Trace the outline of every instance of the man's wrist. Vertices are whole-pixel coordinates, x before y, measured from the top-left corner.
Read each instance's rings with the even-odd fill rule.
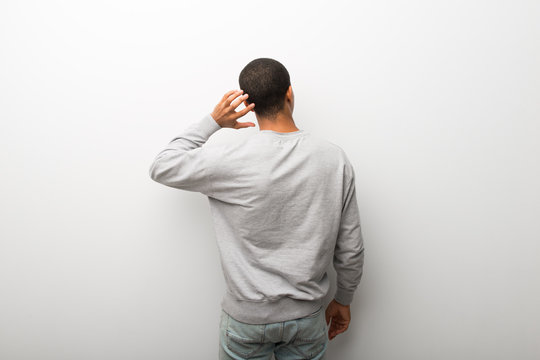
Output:
[[[202,120],[205,124],[207,129],[212,132],[214,132],[222,128],[221,126],[215,119],[211,113],[209,113],[203,118],[206,120]]]
[[[335,293],[334,298],[339,304],[346,305],[350,305],[352,302],[354,294],[354,290],[348,290],[341,288],[340,289],[339,285]]]
[[[213,112],[208,115],[215,121],[217,125],[221,127],[221,125],[216,121],[216,117]]]
[[[340,305],[346,307],[350,307],[350,304],[345,305],[345,304],[340,303],[339,301],[334,298],[334,302],[335,302]]]

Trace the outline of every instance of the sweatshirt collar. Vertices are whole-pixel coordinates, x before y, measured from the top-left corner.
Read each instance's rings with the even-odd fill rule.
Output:
[[[272,134],[285,137],[288,137],[305,133],[305,130],[301,129],[299,129],[299,130],[291,132],[280,132],[272,130],[258,130],[259,133],[266,134]]]

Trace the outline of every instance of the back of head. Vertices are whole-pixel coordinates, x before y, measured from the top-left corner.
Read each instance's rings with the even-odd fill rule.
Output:
[[[247,64],[241,72],[239,78],[239,87],[249,96],[246,100],[247,104],[255,103],[255,113],[263,117],[273,117],[284,107],[285,95],[290,85],[290,78],[287,69],[279,62],[273,59],[267,58],[258,58]]]

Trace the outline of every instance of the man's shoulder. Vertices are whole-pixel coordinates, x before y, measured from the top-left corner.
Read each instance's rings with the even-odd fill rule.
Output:
[[[349,162],[347,155],[344,149],[339,145],[333,142],[322,136],[310,134],[310,138],[319,150],[323,153],[332,156],[336,157],[336,158],[345,162]]]
[[[327,163],[332,163],[334,169],[342,173],[347,181],[355,177],[355,172],[352,164],[346,152],[343,147],[330,140],[321,136],[313,136],[316,146],[319,150],[318,155],[321,159],[325,158]]]

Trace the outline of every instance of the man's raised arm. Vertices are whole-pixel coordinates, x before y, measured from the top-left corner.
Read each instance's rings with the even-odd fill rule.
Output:
[[[211,191],[211,182],[209,176],[209,172],[211,152],[202,146],[212,134],[222,127],[214,120],[210,114],[206,114],[203,118],[187,127],[184,131],[174,138],[156,157],[150,167],[149,172],[151,178],[155,181],[164,185],[189,191],[194,191],[209,194]]]
[[[149,169],[150,178],[164,185],[189,191],[201,192],[206,195],[210,196],[212,192],[211,174],[213,162],[217,155],[215,149],[202,146],[214,132],[224,127],[239,129],[254,126],[253,122],[238,122],[237,120],[255,107],[253,103],[237,113],[235,109],[249,96],[246,94],[241,96],[242,90],[231,90],[226,93],[211,113],[206,115],[198,121],[192,124],[170,142],[165,149],[158,154]]]

